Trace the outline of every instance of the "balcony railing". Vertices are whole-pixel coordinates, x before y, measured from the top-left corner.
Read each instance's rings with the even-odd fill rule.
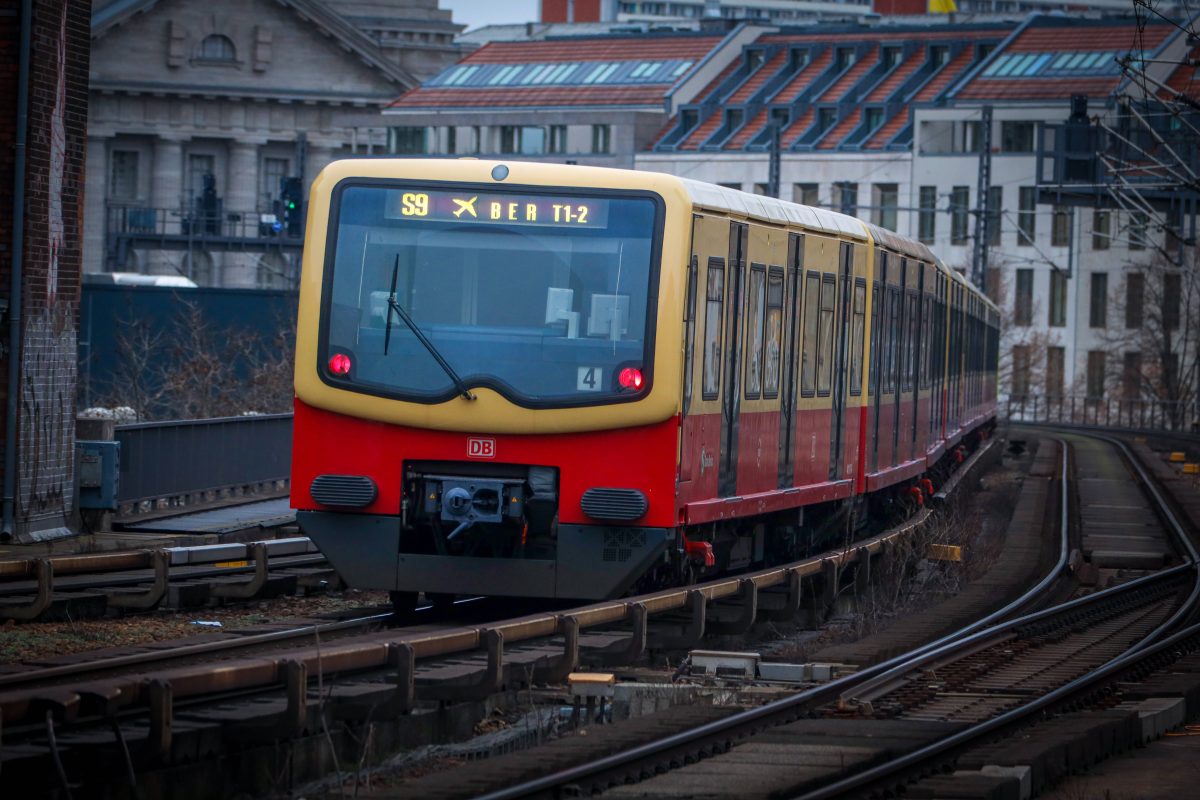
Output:
[[[270,250],[299,252],[303,242],[302,209],[296,209],[290,226],[287,218],[271,212],[226,212],[219,200],[206,206],[199,203],[190,208],[159,208],[127,204],[109,203],[106,208],[106,223],[105,228],[109,269],[124,267],[130,249],[165,250],[191,250],[264,252]]]
[[[1159,431],[1200,432],[1200,415],[1194,402],[1095,397],[1085,396],[1010,395],[1001,406],[1010,422],[1046,423]]]

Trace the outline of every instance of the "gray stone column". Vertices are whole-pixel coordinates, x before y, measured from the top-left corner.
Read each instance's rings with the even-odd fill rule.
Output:
[[[183,206],[182,193],[184,168],[182,156],[183,137],[160,137],[155,141],[151,177],[151,205],[155,210],[158,228],[168,234],[178,234],[181,230],[179,213]],[[152,251],[145,262],[148,274],[179,275],[177,267],[182,263],[183,254],[163,251]]]
[[[109,138],[89,134],[87,150],[84,219],[84,235],[82,253],[83,272],[88,273],[103,272],[105,267],[107,179],[108,174],[107,149]]]
[[[323,168],[333,160],[333,154],[335,147],[340,147],[340,143],[336,144],[319,140],[315,141],[310,139],[306,150],[303,181],[303,190],[305,199],[307,199],[312,182]]]
[[[266,141],[239,139],[230,143],[228,153],[226,188],[224,196],[224,209],[226,214],[241,214],[243,223],[235,228],[242,236],[252,236],[256,233],[259,156],[259,146]],[[225,255],[221,279],[214,282],[227,288],[252,288],[258,285],[258,253],[230,253]]]

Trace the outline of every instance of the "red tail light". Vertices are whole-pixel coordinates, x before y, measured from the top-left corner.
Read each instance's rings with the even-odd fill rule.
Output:
[[[618,379],[619,384],[622,388],[636,391],[642,388],[644,381],[643,375],[639,369],[629,367],[622,369],[619,374]]]
[[[337,353],[330,358],[329,363],[329,368],[332,373],[339,376],[347,376],[351,369],[351,360],[348,355],[341,353]]]

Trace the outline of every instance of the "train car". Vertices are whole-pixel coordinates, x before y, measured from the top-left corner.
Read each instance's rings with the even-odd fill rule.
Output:
[[[722,571],[792,559],[920,497],[937,470],[994,423],[997,313],[987,298],[920,244],[840,214],[656,173],[547,164],[472,160],[348,159],[329,164],[312,185],[302,273],[296,359],[292,497],[300,524],[351,586],[391,590],[398,605],[410,605],[418,592],[592,599],[687,582]]]

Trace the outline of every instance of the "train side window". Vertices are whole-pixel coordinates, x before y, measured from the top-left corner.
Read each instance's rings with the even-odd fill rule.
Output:
[[[882,339],[880,321],[881,317],[880,298],[880,284],[876,279],[872,287],[871,314],[871,335],[872,359],[870,363],[868,381],[868,392],[872,397],[877,395],[877,376],[879,372],[882,354],[881,345]]]
[[[722,360],[721,336],[723,328],[723,311],[725,263],[723,258],[709,257],[707,273],[702,392],[703,400],[716,400],[719,395]]]
[[[863,361],[866,294],[866,283],[864,279],[860,278],[855,280],[852,312],[850,378],[850,394],[856,396],[861,395],[862,385],[862,371]]]
[[[884,346],[885,350],[883,380],[883,394],[894,394],[896,387],[896,371],[897,361],[896,356],[899,344],[899,325],[900,321],[899,304],[899,292],[895,287],[887,286],[886,291],[886,315],[884,335],[885,339]]]
[[[803,396],[814,396],[816,389],[818,315],[820,288],[820,274],[809,270],[806,276],[805,283],[803,326],[803,343],[801,377],[801,392]]]
[[[765,344],[766,352],[764,364],[763,396],[767,398],[777,397],[779,392],[783,326],[784,282],[784,273],[781,267],[772,266],[769,270],[767,283]]]
[[[764,341],[766,278],[765,265],[752,263],[748,299],[748,312],[746,318],[746,342],[748,353],[745,362],[745,399],[757,399],[761,396]]]
[[[693,391],[693,373],[695,338],[696,299],[698,275],[698,257],[693,255],[689,267],[686,299],[685,306],[685,321],[686,329],[683,413],[684,417],[689,413]]]
[[[904,387],[905,391],[913,390],[915,366],[917,361],[918,312],[919,308],[917,295],[913,290],[905,291],[906,315],[906,324],[907,328],[905,344],[906,349],[903,354],[904,374]]]
[[[930,340],[932,328],[932,297],[925,293],[922,297],[922,322],[921,345],[921,371],[920,384],[922,388],[928,388],[930,384],[930,377],[932,373],[932,365],[929,357],[933,350]]]
[[[831,390],[831,381],[833,362],[834,324],[836,289],[836,278],[831,275],[825,275],[821,283],[820,292],[820,328],[818,338],[819,350],[817,384],[818,395],[827,395]]]

